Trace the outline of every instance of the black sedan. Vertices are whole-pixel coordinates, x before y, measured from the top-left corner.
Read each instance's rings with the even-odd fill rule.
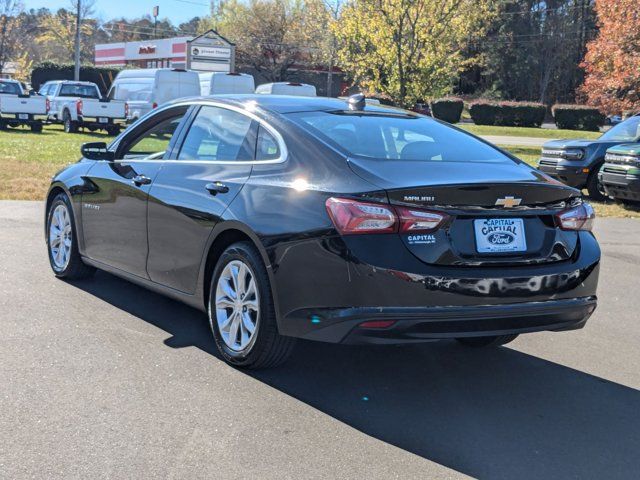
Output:
[[[366,104],[363,98],[336,99],[258,95],[185,99],[160,107],[138,121],[110,144],[92,143],[82,146],[83,158],[54,176],[46,201],[46,237],[51,266],[58,277],[71,279],[89,276],[97,267],[208,312],[215,343],[224,359],[233,365],[257,368],[277,365],[286,359],[296,338],[345,343],[405,343],[454,338],[469,346],[502,345],[527,332],[581,328],[595,309],[600,251],[592,232],[593,210],[575,189],[567,187],[486,142],[449,125],[409,111]]]

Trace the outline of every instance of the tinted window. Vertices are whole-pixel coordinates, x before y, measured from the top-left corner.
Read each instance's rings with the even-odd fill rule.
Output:
[[[136,83],[118,82],[112,90],[114,99],[118,100],[133,101],[150,101],[152,90],[152,81],[145,83]]]
[[[208,106],[203,106],[199,111],[184,140],[178,159],[191,160],[216,160],[220,161],[241,160],[253,160],[254,141],[251,134],[252,121],[249,117],[237,112],[218,107]]]
[[[634,116],[615,126],[601,136],[601,139],[610,141],[633,142],[640,138],[640,116]]]
[[[300,112],[288,114],[302,126],[316,136],[337,146],[349,155],[384,160],[423,161],[513,162],[498,150],[465,133],[428,118],[400,113]]]
[[[67,84],[62,84],[60,91],[59,96],[64,97],[96,98],[99,98],[98,90],[95,86],[91,85]]]
[[[264,127],[260,126],[258,132],[256,155],[256,160],[272,160],[280,157],[280,149],[278,143],[271,133],[268,132]]]
[[[11,82],[6,82],[0,81],[0,94],[9,94],[18,95],[22,93],[19,84]]]
[[[51,85],[49,84],[44,84],[39,91],[39,94],[44,96],[49,95],[50,92],[49,91],[51,87]]]
[[[164,120],[154,125],[139,136],[129,145],[125,148],[124,153],[120,156],[124,159],[160,159],[164,158],[168,150],[170,142],[178,126],[185,113],[180,114]]]

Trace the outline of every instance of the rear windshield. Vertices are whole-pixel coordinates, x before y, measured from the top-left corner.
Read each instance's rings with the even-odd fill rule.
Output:
[[[22,94],[19,84],[12,82],[4,82],[0,81],[0,94],[9,94],[18,95]]]
[[[514,161],[494,148],[465,133],[426,117],[399,113],[349,112],[338,111],[332,112],[294,112],[288,115],[297,123],[314,135],[342,149],[350,156],[372,158],[383,160],[456,162],[461,161],[477,162],[510,163]]]
[[[634,116],[613,127],[601,136],[600,139],[609,141],[624,142],[634,142],[640,139],[640,116]]]
[[[150,101],[152,90],[153,82],[150,78],[150,81],[142,83],[134,82],[118,82],[115,87],[114,99],[128,101]]]
[[[60,90],[59,96],[64,97],[96,98],[99,98],[98,90],[95,86],[91,85],[83,85],[67,84],[63,84]]]

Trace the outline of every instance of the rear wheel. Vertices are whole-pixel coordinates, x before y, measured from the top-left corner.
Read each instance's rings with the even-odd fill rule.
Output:
[[[31,124],[30,128],[33,133],[41,133],[43,129],[43,128],[42,124],[36,123],[32,124]]]
[[[0,130],[5,131],[3,130],[7,130],[8,126],[7,124],[1,121],[0,122]]]
[[[508,343],[514,340],[518,337],[518,334],[512,334],[508,335],[491,336],[471,337],[463,337],[455,339],[460,343],[466,346],[473,347],[493,347],[503,345]]]
[[[95,269],[84,264],[78,250],[77,237],[73,213],[70,202],[66,194],[60,193],[53,200],[50,205],[47,216],[47,242],[50,265],[57,277],[68,279],[77,279],[87,277],[95,273]]]
[[[596,201],[604,201],[608,199],[608,196],[607,196],[603,186],[598,178],[598,173],[599,167],[592,171],[588,178],[586,187],[590,198]]]
[[[64,131],[67,133],[76,133],[78,129],[77,122],[76,122],[72,120],[69,112],[65,110],[63,115],[63,119]]]
[[[120,129],[117,127],[109,126],[111,127],[106,127],[106,131],[108,135],[112,136],[116,136],[120,133]]]
[[[278,333],[270,283],[265,266],[257,249],[250,242],[238,242],[228,247],[221,256],[213,272],[209,298],[208,312],[210,324],[217,348],[226,362],[234,366],[253,369],[274,367],[284,362],[292,351],[296,339],[282,336]]]

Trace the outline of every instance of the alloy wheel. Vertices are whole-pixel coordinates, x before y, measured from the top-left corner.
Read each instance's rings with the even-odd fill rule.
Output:
[[[218,279],[215,294],[216,321],[221,336],[227,347],[236,352],[243,351],[252,346],[255,340],[260,315],[259,306],[259,296],[253,271],[247,264],[240,260],[233,260],[225,266]]]
[[[49,246],[52,260],[55,267],[61,271],[65,269],[69,262],[71,254],[72,238],[72,234],[71,219],[67,207],[62,204],[58,204],[55,208],[51,216],[49,231]]]

